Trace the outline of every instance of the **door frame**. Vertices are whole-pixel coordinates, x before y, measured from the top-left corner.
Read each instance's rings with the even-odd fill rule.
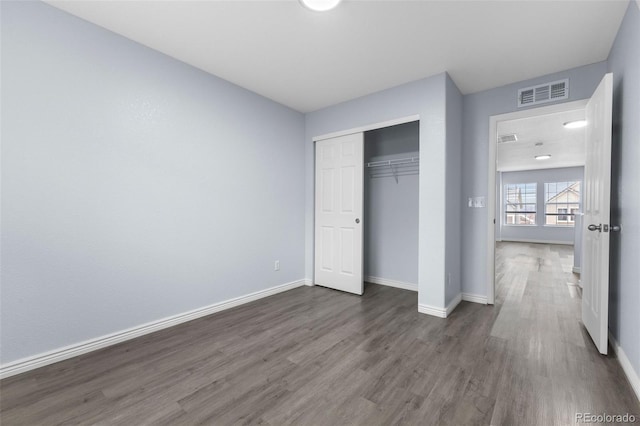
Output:
[[[374,123],[358,127],[334,132],[313,137],[312,140],[314,144],[318,141],[347,135],[350,134],[364,132],[407,123],[418,121],[420,120],[419,115],[410,115],[412,116],[407,116],[382,122]]]
[[[369,131],[393,126],[418,121],[420,121],[420,116],[417,114],[379,122],[372,123],[361,126],[320,135],[312,137],[313,149],[313,183],[314,193],[312,209],[313,225],[313,229],[315,229],[315,197],[316,183],[315,179],[316,169],[315,171],[316,163],[316,142],[323,140],[347,135],[355,133],[363,133]],[[310,285],[315,285],[313,271],[315,271],[315,232],[311,232],[311,266],[312,276]],[[418,248],[418,259],[420,255],[419,248]],[[419,295],[419,285],[418,287],[418,297]]]
[[[495,231],[499,218],[496,217],[496,204],[498,195],[496,189],[497,157],[497,126],[499,122],[533,117],[574,110],[585,109],[589,99],[572,101],[507,113],[495,115],[489,117],[489,139],[487,203],[487,231],[486,262],[487,304],[495,304],[495,248],[496,244]]]

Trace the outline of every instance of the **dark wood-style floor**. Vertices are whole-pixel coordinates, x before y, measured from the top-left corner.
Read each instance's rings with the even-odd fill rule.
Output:
[[[528,244],[504,243],[499,245],[497,299],[495,307],[462,302],[448,319],[440,319],[417,313],[417,293],[370,284],[362,298],[319,287],[304,287],[1,381],[1,425],[109,424],[128,425],[155,424],[180,425],[203,424],[337,425],[346,424],[376,425],[403,424],[551,425],[575,423],[575,412],[640,414],[640,406],[614,355],[599,356],[580,323],[580,296],[571,268],[571,247]]]

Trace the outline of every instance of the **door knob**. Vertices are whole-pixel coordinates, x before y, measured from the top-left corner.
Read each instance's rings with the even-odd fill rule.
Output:
[[[356,218],[355,221],[356,224],[359,224],[360,223],[360,219],[358,218]]]
[[[620,232],[621,230],[621,226],[617,225],[611,225],[610,227],[610,231],[613,232]]]
[[[589,224],[591,225],[588,225],[588,230],[591,231],[596,231],[596,230],[600,232],[602,231],[602,226],[601,224],[597,225],[593,224]]]

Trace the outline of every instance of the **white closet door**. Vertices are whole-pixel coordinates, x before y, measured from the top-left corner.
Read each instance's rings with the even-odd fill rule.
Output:
[[[363,291],[363,186],[364,136],[362,132],[316,142],[315,220],[315,269],[314,282],[319,285],[361,295]]]

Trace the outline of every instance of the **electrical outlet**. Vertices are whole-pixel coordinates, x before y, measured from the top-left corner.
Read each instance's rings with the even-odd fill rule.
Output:
[[[280,269],[280,264],[279,260],[276,260],[274,264],[274,271],[279,271]]]

